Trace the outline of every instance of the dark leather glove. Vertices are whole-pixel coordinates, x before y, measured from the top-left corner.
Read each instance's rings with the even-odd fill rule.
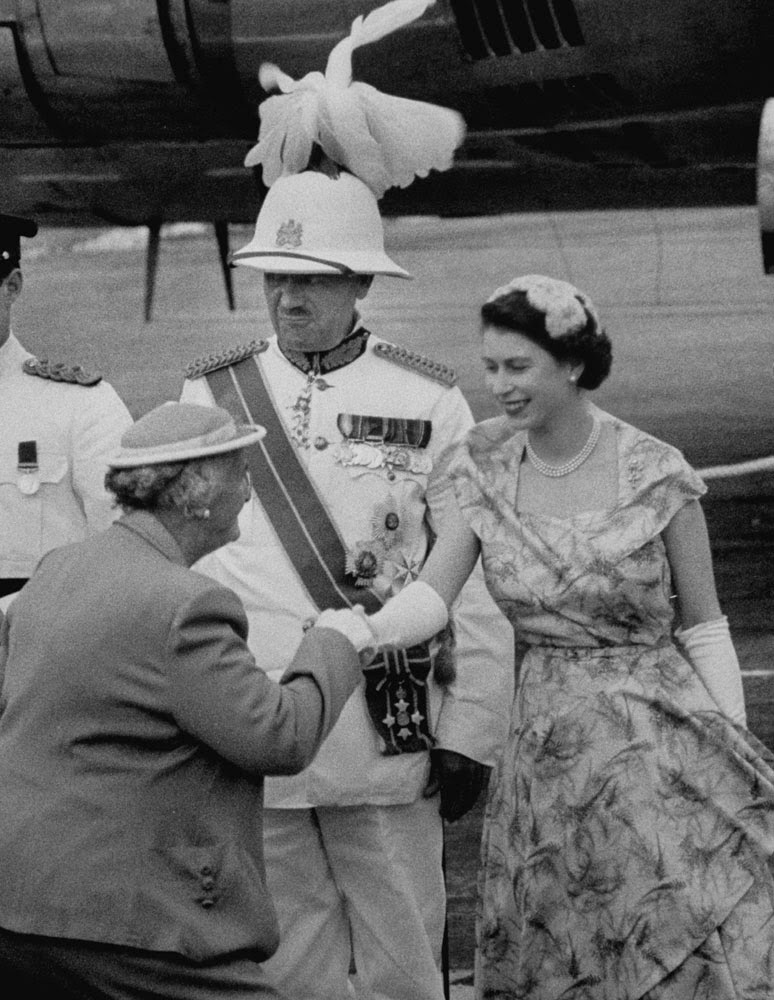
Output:
[[[466,814],[474,805],[488,781],[490,768],[457,752],[444,749],[431,749],[431,765],[429,778],[423,794],[428,799],[440,791],[440,815],[449,822],[454,822]]]

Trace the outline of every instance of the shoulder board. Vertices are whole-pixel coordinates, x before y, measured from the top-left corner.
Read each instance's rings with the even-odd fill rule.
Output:
[[[187,365],[184,372],[186,379],[195,379],[221,368],[230,366],[266,350],[268,346],[268,340],[252,341],[245,345],[241,345],[212,354],[198,358]]]
[[[374,352],[381,357],[394,363],[402,366],[448,387],[456,386],[457,380],[456,371],[450,366],[433,360],[417,352],[408,350],[398,345],[386,342],[379,342],[374,347]]]
[[[32,357],[25,360],[22,365],[23,371],[27,374],[58,382],[63,382],[81,385],[87,387],[98,384],[102,379],[102,374],[97,372],[91,373],[86,371],[79,365],[67,365],[63,363],[49,362],[46,358],[40,359]]]

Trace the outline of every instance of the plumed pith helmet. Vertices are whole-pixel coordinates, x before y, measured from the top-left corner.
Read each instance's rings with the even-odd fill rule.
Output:
[[[254,236],[250,243],[232,255],[232,263],[271,272],[308,274],[331,273],[380,274],[406,278],[411,276],[385,253],[382,222],[376,199],[369,188],[352,174],[343,171],[336,177],[310,170],[295,175],[280,177],[269,190],[258,217]]]
[[[328,58],[325,72],[313,71],[296,81],[270,63],[261,66],[259,76],[264,91],[280,91],[261,102],[259,143],[246,155],[245,166],[260,167],[268,192],[258,216],[252,243],[233,254],[231,262],[273,272],[381,274],[404,278],[411,276],[386,255],[378,200],[390,186],[407,187],[416,177],[451,167],[454,151],[464,137],[465,125],[458,112],[429,103],[386,95],[367,84],[352,80],[352,50],[379,39],[420,17],[435,0],[393,0],[354,20],[349,34],[335,45]]]

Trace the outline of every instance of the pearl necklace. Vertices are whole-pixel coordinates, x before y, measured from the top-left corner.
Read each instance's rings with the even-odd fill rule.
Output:
[[[531,463],[539,473],[545,476],[556,478],[566,476],[580,467],[589,457],[595,448],[601,434],[601,424],[598,419],[594,418],[591,432],[582,450],[564,464],[559,466],[550,465],[540,458],[533,449],[527,436],[526,443],[526,453]]]

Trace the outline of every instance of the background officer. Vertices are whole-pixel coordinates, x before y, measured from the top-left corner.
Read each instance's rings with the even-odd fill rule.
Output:
[[[4,606],[28,579],[40,558],[52,548],[81,538],[107,526],[117,514],[103,485],[108,456],[114,452],[123,433],[133,420],[115,390],[97,374],[90,374],[78,366],[54,363],[32,357],[11,331],[12,308],[22,291],[23,281],[20,266],[20,237],[32,238],[38,230],[35,221],[0,214],[0,606]]]

